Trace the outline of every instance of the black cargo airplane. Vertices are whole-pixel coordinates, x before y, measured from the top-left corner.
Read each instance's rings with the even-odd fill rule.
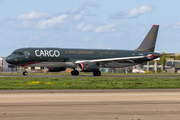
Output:
[[[159,25],[153,25],[149,32],[144,39],[138,48],[134,50],[120,50],[88,49],[80,49],[58,48],[23,48],[15,50],[12,54],[7,57],[6,61],[11,64],[19,66],[24,66],[25,70],[22,75],[27,75],[27,73],[26,68],[30,66],[44,67],[48,68],[50,72],[58,72],[66,70],[66,68],[72,68],[71,74],[74,75],[79,75],[79,72],[93,72],[94,77],[95,76],[99,76],[102,74],[99,70],[100,67],[105,68],[118,68],[130,66],[143,63],[157,58],[163,56],[159,53],[154,52],[157,35],[159,27]]]

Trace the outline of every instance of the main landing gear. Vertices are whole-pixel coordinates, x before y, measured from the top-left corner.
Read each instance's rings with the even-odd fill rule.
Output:
[[[79,71],[74,69],[73,70],[72,72],[71,70],[71,75],[74,76],[78,76],[79,75]],[[101,71],[93,71],[93,75],[96,76],[101,76]]]
[[[79,71],[77,70],[73,70],[72,72],[71,70],[71,75],[76,76],[80,75],[79,74]]]
[[[73,70],[72,72],[71,70],[71,75],[74,76],[78,76],[79,75],[79,71],[77,70]],[[101,76],[101,72],[99,71],[94,71],[93,74],[95,76]]]
[[[95,76],[101,76],[101,71],[94,71],[93,74]]]

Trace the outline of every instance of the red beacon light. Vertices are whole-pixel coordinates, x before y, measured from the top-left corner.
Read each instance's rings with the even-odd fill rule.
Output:
[[[156,25],[151,26],[154,27]]]

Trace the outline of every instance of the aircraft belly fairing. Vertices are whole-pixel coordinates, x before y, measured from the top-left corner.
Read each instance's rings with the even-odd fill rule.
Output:
[[[73,62],[39,62],[37,63],[30,64],[28,65],[24,65],[28,67],[34,66],[41,67],[58,67],[56,66],[61,67],[75,68],[76,66],[77,65]]]

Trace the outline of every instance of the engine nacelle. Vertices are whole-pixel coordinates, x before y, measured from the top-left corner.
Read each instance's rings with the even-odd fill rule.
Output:
[[[65,71],[67,69],[64,67],[49,67],[49,70],[47,71],[52,72],[56,72]]]
[[[84,63],[82,62],[77,65],[77,70],[81,72],[92,72],[100,70],[99,69],[99,68],[96,64],[88,63]]]

